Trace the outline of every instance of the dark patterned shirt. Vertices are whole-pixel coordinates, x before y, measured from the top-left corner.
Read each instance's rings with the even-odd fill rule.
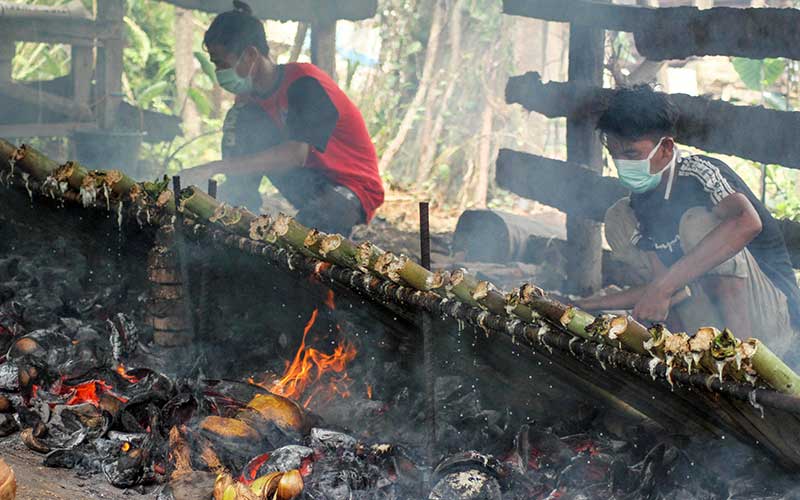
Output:
[[[764,273],[787,297],[793,322],[800,324],[800,294],[786,245],[778,223],[767,209],[735,172],[722,161],[704,155],[695,155],[678,159],[672,183],[663,183],[652,191],[631,195],[631,206],[636,216],[639,226],[631,241],[640,249],[655,252],[666,267],[670,267],[683,257],[679,233],[679,225],[684,212],[693,207],[704,207],[710,210],[725,198],[734,193],[742,193],[748,198],[760,216],[763,227],[762,232],[746,246]],[[669,175],[669,171],[665,171],[663,175]]]

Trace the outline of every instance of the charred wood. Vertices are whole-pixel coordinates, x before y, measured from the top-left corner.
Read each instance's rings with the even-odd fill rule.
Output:
[[[501,148],[497,161],[497,171],[496,178],[499,186],[526,198],[538,201],[568,214],[588,218],[602,223],[606,211],[612,204],[630,193],[614,178],[605,177],[576,163],[557,160]]]
[[[667,8],[656,8],[626,5],[604,5],[598,2],[582,0],[504,0],[503,11],[507,14],[594,27],[615,31],[634,32],[638,52],[650,60],[683,59],[693,56],[724,55],[759,59],[773,57],[786,57],[792,59],[800,59],[800,36],[793,27],[800,23],[800,13],[794,9],[780,8],[740,8],[718,7],[704,10],[687,6]]]
[[[377,0],[339,0],[321,3],[308,0],[290,3],[280,2],[273,0],[254,0],[250,2],[255,16],[260,18],[284,21],[293,21],[310,22],[319,20],[328,21],[340,19],[355,20],[367,19],[375,15],[377,8]],[[183,8],[201,10],[206,12],[219,13],[230,10],[230,2],[223,0],[161,0]]]
[[[800,113],[772,110],[757,106],[739,106],[723,101],[674,93],[671,98],[680,112],[676,141],[707,151],[741,157],[768,164],[775,164],[793,168],[800,168],[800,146],[792,133],[800,127]],[[506,88],[506,102],[522,104],[526,109],[540,113],[550,118],[565,117],[586,120],[593,124],[602,112],[604,104],[614,90],[569,82],[555,82],[543,83],[538,73],[532,72],[510,78]]]

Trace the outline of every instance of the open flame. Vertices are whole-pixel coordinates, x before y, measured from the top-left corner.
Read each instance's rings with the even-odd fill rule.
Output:
[[[292,361],[288,366],[280,380],[276,381],[270,389],[273,393],[299,401],[302,399],[303,406],[307,407],[321,396],[329,399],[338,395],[345,398],[350,396],[349,388],[352,382],[346,371],[347,364],[354,359],[357,354],[355,346],[344,340],[337,345],[332,354],[326,354],[312,347],[306,346],[306,339],[317,318],[319,310],[315,309],[304,329],[301,344]],[[327,377],[327,383],[320,383]],[[305,395],[310,387],[311,391]]]
[[[100,396],[107,393],[123,402],[129,401],[125,397],[115,394],[112,387],[104,381],[100,380],[93,380],[74,386],[68,386],[62,385],[57,389],[57,394],[70,396],[66,403],[68,405],[76,405],[84,403],[90,403],[98,407],[100,400]]]
[[[139,382],[139,378],[128,374],[124,364],[120,362],[115,371],[123,378],[132,384]]]
[[[329,310],[334,310],[336,309],[335,302],[335,296],[333,290],[329,289],[327,292],[324,302],[326,306]]]

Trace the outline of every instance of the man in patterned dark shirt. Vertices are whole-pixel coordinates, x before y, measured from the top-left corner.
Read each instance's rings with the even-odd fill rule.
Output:
[[[800,315],[800,294],[785,243],[777,222],[736,173],[723,162],[703,155],[682,155],[674,141],[678,113],[667,95],[655,92],[647,85],[616,91],[598,122],[606,147],[616,166],[621,182],[633,193],[612,206],[606,214],[605,226],[606,236],[615,256],[632,266],[641,278],[641,285],[618,293],[579,301],[578,305],[590,310],[633,309],[633,315],[640,320],[659,322],[669,320],[691,334],[703,326],[729,327],[739,338],[756,337],[762,339],[779,355],[795,354],[792,344]],[[688,285],[692,297],[671,308],[673,296]]]

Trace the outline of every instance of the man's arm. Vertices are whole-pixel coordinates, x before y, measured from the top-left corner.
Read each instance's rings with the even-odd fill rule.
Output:
[[[734,193],[724,198],[714,207],[713,212],[721,219],[721,223],[713,230],[690,252],[669,268],[667,272],[649,286],[634,309],[634,316],[644,320],[663,321],[669,308],[669,299],[675,292],[737,254],[762,231],[762,222],[757,212],[746,196],[740,193]]]
[[[588,311],[619,310],[633,308],[641,297],[648,285],[632,287],[622,291],[600,296],[590,297],[576,301],[575,306]]]
[[[629,288],[623,291],[602,296],[590,297],[580,300],[574,304],[578,307],[591,311],[613,310],[626,309],[632,309],[640,299],[647,288],[652,282],[665,274],[667,269],[658,257],[656,253],[651,251],[646,251],[645,254],[649,262],[652,275],[649,283],[642,285]]]
[[[231,159],[215,161],[188,169],[183,170],[180,174],[185,185],[198,185],[215,174],[222,173],[232,176],[257,173],[268,174],[304,165],[308,156],[309,146],[306,142],[289,141],[277,145],[260,153]]]

